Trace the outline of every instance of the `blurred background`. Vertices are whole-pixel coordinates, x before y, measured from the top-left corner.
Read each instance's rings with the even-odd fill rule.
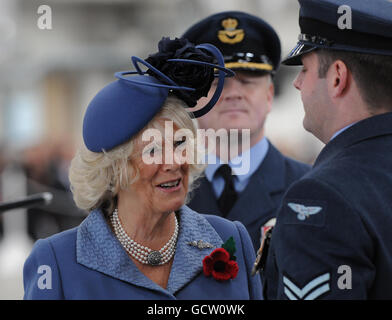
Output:
[[[298,20],[298,2],[290,0],[108,0],[0,0],[1,7],[0,14],[0,202],[19,198],[31,194],[46,191],[53,193],[54,199],[49,206],[31,209],[19,209],[0,214],[0,299],[21,299],[23,295],[22,268],[24,262],[36,240],[78,225],[87,214],[75,208],[69,188],[68,167],[76,148],[81,142],[81,127],[84,111],[92,97],[105,85],[114,80],[113,72],[130,69],[130,56],[135,55],[142,57],[157,51],[157,43],[163,36],[178,37],[192,24],[210,14],[227,10],[240,10],[257,15],[269,22],[277,31],[281,39],[284,56],[294,46],[299,33]],[[266,135],[285,154],[301,161],[312,163],[322,147],[321,143],[302,128],[303,110],[299,94],[292,85],[298,69],[282,66],[275,79],[276,95],[273,110],[266,123]],[[52,18],[44,20],[44,15],[48,15],[48,7]]]

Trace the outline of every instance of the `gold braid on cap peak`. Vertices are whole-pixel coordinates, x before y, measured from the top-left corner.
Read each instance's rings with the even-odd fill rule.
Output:
[[[230,68],[252,68],[262,70],[271,71],[273,70],[273,66],[269,64],[265,63],[249,62],[227,62],[229,63],[225,63],[225,67]]]

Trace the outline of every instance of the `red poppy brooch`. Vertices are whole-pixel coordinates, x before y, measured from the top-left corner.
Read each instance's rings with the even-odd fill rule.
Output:
[[[230,237],[221,247],[214,250],[210,255],[206,256],[203,260],[203,270],[205,275],[210,276],[212,275],[214,279],[221,281],[225,281],[231,279],[233,279],[237,276],[239,268],[234,255],[235,251],[236,251],[235,244],[233,237]]]

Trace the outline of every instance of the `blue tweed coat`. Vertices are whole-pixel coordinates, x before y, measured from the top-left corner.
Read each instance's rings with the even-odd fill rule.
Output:
[[[259,276],[251,277],[250,272],[255,256],[251,240],[244,226],[238,222],[231,222],[220,217],[198,214],[185,206],[180,209],[180,227],[177,247],[166,290],[162,288],[139,271],[112,232],[100,210],[93,211],[78,227],[36,242],[33,249],[24,266],[24,277],[25,299],[131,299],[168,300],[183,299],[187,300],[200,299],[222,300],[227,299],[262,299],[262,290]],[[202,261],[205,256],[211,253],[213,249],[199,249],[188,244],[189,241],[202,240],[219,247],[232,235],[237,247],[236,255],[239,269],[237,278],[220,283],[211,277],[206,277],[202,270]]]

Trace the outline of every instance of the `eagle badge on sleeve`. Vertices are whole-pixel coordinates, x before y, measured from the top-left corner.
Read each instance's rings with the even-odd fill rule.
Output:
[[[297,219],[301,221],[303,221],[307,218],[308,218],[312,215],[314,215],[318,213],[322,210],[322,207],[318,206],[306,206],[304,205],[291,202],[287,204],[293,211],[297,213]]]

